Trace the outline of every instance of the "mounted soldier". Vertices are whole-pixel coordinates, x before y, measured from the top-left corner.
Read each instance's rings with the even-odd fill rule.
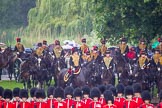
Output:
[[[91,57],[89,49],[85,49],[84,52],[84,53],[81,57],[81,64],[84,65],[92,60],[92,57]]]
[[[23,44],[21,44],[21,38],[17,37],[16,40],[17,42],[15,46],[14,51],[16,51],[19,58],[20,56],[20,59],[23,53],[24,53],[25,49]]]
[[[141,51],[140,54],[140,56],[138,60],[138,64],[140,68],[140,69],[144,69],[147,68],[147,67],[149,60],[147,56],[145,51]]]
[[[135,50],[136,49],[132,47],[128,50],[130,51],[126,54],[127,59],[128,59],[130,64],[133,65],[136,61],[137,56]]]
[[[82,38],[81,43],[82,41],[82,45],[80,47],[81,55],[84,54],[84,50],[87,49],[89,49],[88,45],[86,43],[86,38]]]
[[[106,44],[106,40],[105,39],[101,39],[101,41],[100,41],[102,45],[101,46],[100,50],[101,56],[104,56],[107,49],[106,45],[104,44]]]
[[[55,40],[55,45],[53,49],[53,53],[56,59],[58,59],[62,57],[64,57],[64,53],[63,49],[60,44],[60,41],[59,40]]]
[[[154,63],[156,63],[156,65],[158,65],[160,56],[161,56],[159,49],[155,49],[152,59],[153,59]]]
[[[38,56],[38,58],[42,56],[43,56],[44,48],[42,47],[42,43],[38,43],[38,46],[35,52],[37,58]]]
[[[100,64],[102,59],[102,58],[99,53],[98,48],[97,46],[93,46],[91,53],[91,56],[94,61],[95,59],[95,62]]]
[[[127,40],[124,36],[122,39],[121,37],[121,43],[119,45],[120,53],[124,56],[128,53],[129,49],[129,48],[127,44]]]
[[[42,46],[44,50],[47,50],[48,46],[47,41],[45,40],[43,40]]]
[[[147,54],[147,47],[145,39],[142,38],[142,40],[141,38],[137,47],[137,51],[138,55],[141,51],[145,51]]]

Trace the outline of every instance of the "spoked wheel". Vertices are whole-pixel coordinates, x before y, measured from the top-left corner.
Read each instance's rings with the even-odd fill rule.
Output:
[[[17,58],[14,63],[14,77],[17,82],[19,82],[20,70],[20,65],[22,62],[23,61],[19,58]]]

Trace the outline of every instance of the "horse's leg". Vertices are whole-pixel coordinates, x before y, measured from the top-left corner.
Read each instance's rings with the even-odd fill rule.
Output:
[[[118,83],[120,83],[120,76],[118,71],[117,74]]]

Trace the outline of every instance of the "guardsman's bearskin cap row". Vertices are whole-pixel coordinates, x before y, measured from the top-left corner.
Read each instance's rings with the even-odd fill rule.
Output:
[[[54,94],[54,90],[55,88],[51,86],[49,87],[48,87],[47,91],[47,95],[49,98],[51,94],[52,96]]]
[[[57,98],[59,97],[64,98],[64,92],[63,88],[59,87],[57,87],[54,92],[54,97]]]
[[[151,100],[151,96],[149,92],[149,91],[146,90],[142,92],[142,98],[144,101],[147,100]]]
[[[91,99],[92,98],[96,97],[100,98],[101,92],[100,94],[100,90],[96,87],[95,87],[91,89],[90,94]]]
[[[69,86],[68,85],[65,89],[65,96],[69,95],[73,96],[73,91],[74,91],[73,87]]]
[[[133,92],[136,93],[141,93],[142,92],[142,88],[140,84],[139,83],[135,83],[134,85],[133,83]]]
[[[16,40],[17,42],[21,42],[21,38],[17,37]]]
[[[113,104],[114,100],[114,97],[112,91],[108,90],[107,90],[103,93],[104,95],[104,97],[106,101],[107,104],[108,101],[112,101]]]
[[[118,93],[124,93],[124,85],[121,83],[120,83],[116,86],[117,92]]]
[[[82,89],[83,95],[90,95],[90,90],[89,86],[85,85],[87,86],[83,86]]]
[[[73,97],[82,97],[82,90],[80,88],[76,88],[74,91],[73,95],[75,96]]]
[[[99,85],[98,87],[101,93],[102,95],[106,89],[105,85]]]
[[[3,98],[6,99],[10,99],[11,100],[13,96],[12,91],[9,89],[5,89],[3,93]]]
[[[43,98],[43,100],[46,96],[45,91],[42,89],[37,89],[35,92],[35,97],[38,98]]]
[[[3,95],[4,88],[0,86],[0,96],[4,96]]]
[[[20,88],[17,87],[13,89],[13,96],[15,97],[19,97],[20,92]]]
[[[133,95],[134,93],[133,94],[133,90],[132,86],[127,86],[125,89],[125,96],[129,95]]]
[[[38,89],[34,87],[30,89],[30,95],[31,97],[35,97],[35,93],[37,90]]]
[[[28,98],[28,91],[25,89],[21,89],[20,92],[20,98]]]

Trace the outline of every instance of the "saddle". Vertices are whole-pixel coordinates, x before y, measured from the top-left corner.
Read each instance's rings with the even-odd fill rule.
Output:
[[[80,73],[80,69],[81,69],[79,66],[77,69],[76,67],[74,71],[70,69],[65,73],[64,77],[64,81],[67,82],[72,75],[72,74],[77,75]]]

